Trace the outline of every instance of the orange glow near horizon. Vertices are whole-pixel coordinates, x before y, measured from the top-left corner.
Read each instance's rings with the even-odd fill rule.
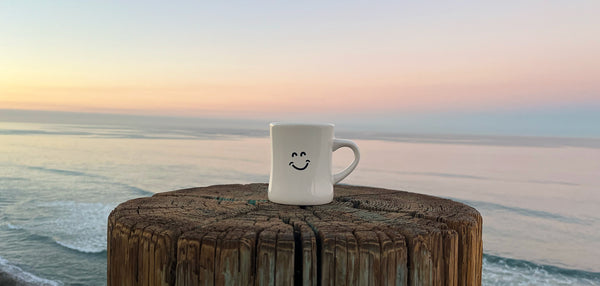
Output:
[[[513,106],[559,105],[565,102],[576,103],[596,102],[598,90],[593,83],[575,79],[564,80],[531,81],[451,83],[447,82],[427,84],[363,83],[281,83],[277,84],[261,83],[239,85],[235,84],[193,85],[188,84],[132,85],[128,86],[120,85],[6,85],[0,86],[0,107],[11,109],[53,110],[68,111],[154,113],[155,114],[197,116],[208,114],[236,114],[242,111],[249,115],[270,112],[276,110],[298,113],[307,112],[325,112],[330,111],[354,113],[367,112],[390,112],[456,110],[488,109],[493,107],[506,108]]]

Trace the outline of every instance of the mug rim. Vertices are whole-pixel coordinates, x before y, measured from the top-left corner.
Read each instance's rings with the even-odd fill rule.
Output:
[[[271,122],[269,127],[284,126],[305,127],[334,127],[335,125],[331,123],[310,122]]]

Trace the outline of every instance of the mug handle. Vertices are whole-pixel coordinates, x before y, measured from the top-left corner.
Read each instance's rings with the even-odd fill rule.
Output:
[[[342,180],[350,174],[354,170],[358,163],[360,159],[360,153],[357,145],[351,140],[339,139],[334,138],[333,140],[332,151],[336,151],[338,149],[342,147],[348,147],[353,150],[354,156],[354,160],[347,168],[342,171],[338,173],[333,175],[333,184],[336,184]]]

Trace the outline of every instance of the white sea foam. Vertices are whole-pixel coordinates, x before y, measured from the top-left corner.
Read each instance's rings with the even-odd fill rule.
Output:
[[[483,263],[482,280],[482,285],[574,285],[585,286],[600,285],[600,274],[576,270],[571,270],[550,266],[537,264],[526,261],[500,257],[489,255],[484,255]]]
[[[16,230],[17,230],[24,228],[18,225],[14,225],[10,223],[7,223],[6,225],[9,229]]]
[[[35,275],[31,273],[25,271],[19,267],[12,264],[4,258],[0,257],[0,271],[5,273],[13,280],[17,282],[17,285],[26,285],[49,286],[57,286],[64,284],[60,282],[42,278]]]
[[[47,238],[66,248],[84,253],[100,253],[106,250],[106,235],[107,219],[110,212],[117,204],[88,203],[69,201],[54,201],[52,202],[42,202],[29,206],[25,213],[29,213],[36,212],[40,214],[35,219],[31,219],[17,223],[13,222],[6,224],[7,228],[13,230],[24,230],[34,235]]]
[[[110,212],[115,206],[111,204],[93,203],[86,203],[71,201],[57,201],[39,204],[40,207],[47,208],[58,218],[43,225],[38,225],[37,228],[41,235],[49,236],[58,244],[64,247],[85,253],[99,253],[106,250],[106,230],[107,218]]]
[[[86,253],[101,253],[107,250],[105,247],[92,247],[94,246],[89,247],[73,244],[66,243],[59,240],[54,240],[57,244],[62,246],[79,252]]]

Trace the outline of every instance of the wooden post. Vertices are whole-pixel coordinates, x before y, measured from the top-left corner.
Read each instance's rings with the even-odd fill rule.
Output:
[[[320,206],[289,206],[275,204],[267,201],[267,184],[221,185],[160,193],[150,197],[131,200],[121,204],[108,217],[108,285],[480,285],[482,261],[482,217],[474,208],[447,199],[394,190],[342,185],[336,185],[334,203]]]

